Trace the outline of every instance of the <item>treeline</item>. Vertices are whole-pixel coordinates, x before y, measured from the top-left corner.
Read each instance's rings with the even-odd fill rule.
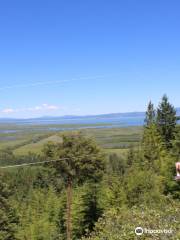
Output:
[[[93,140],[85,137],[79,133],[64,136],[61,144],[48,143],[44,146],[43,159],[56,159],[60,161],[37,167],[1,170],[0,189],[0,239],[5,240],[59,240],[78,240],[82,239],[97,240],[105,239],[110,240],[122,239],[127,240],[138,239],[134,232],[135,227],[139,226],[151,229],[172,229],[173,233],[166,236],[159,234],[154,239],[179,239],[180,203],[180,184],[174,180],[175,174],[175,162],[180,159],[180,129],[177,123],[176,109],[169,103],[167,96],[163,96],[157,110],[150,101],[147,110],[142,140],[138,147],[131,147],[126,157],[121,157],[114,153],[107,157]],[[151,239],[155,236],[149,234],[140,239]],[[39,158],[34,156],[35,161]],[[30,160],[30,155],[26,158]]]

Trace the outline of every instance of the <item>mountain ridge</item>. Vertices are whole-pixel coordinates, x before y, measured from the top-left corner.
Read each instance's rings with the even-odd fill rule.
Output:
[[[111,118],[118,118],[120,117],[129,118],[133,117],[132,118],[138,117],[136,118],[144,118],[145,116],[145,112],[139,111],[135,111],[133,112],[115,113],[102,114],[90,115],[84,115],[80,116],[76,115],[72,115],[56,116],[45,116],[34,118],[0,118],[0,122],[4,122],[6,121],[10,122],[17,121],[21,121],[19,122],[26,120],[26,121],[31,120],[31,121],[36,120],[56,120],[60,119],[64,120],[73,119],[93,119],[98,118],[96,119]],[[176,108],[177,114],[177,116],[180,116],[180,108]]]

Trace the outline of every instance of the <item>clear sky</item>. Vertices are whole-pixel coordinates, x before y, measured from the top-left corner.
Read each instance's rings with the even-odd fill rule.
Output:
[[[141,111],[145,110],[147,103],[150,99],[157,105],[160,98],[165,92],[176,107],[180,107],[180,0],[172,0],[81,0],[7,0],[0,2],[0,117],[34,117],[48,115],[54,116],[70,114],[80,115],[118,112]]]

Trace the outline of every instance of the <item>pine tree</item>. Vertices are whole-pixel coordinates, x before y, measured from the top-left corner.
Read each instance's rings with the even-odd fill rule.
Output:
[[[55,145],[51,144],[46,145],[44,150],[45,156],[50,158],[57,159],[63,159],[53,164],[53,165],[56,170],[64,179],[66,184],[67,196],[67,220],[66,224],[67,224],[66,228],[67,232],[67,240],[72,240],[72,219],[71,221],[72,215],[72,199],[73,201],[72,190],[74,183],[81,184],[88,180],[91,180],[97,182],[100,180],[105,167],[104,162],[104,157],[99,148],[91,139],[86,138],[79,134],[73,134],[75,135],[63,136],[63,142]]]
[[[107,172],[112,175],[116,175],[123,176],[125,172],[126,169],[126,165],[125,161],[122,157],[117,155],[116,153],[112,153],[111,155],[110,153],[109,159],[107,163]]]
[[[176,111],[174,107],[169,103],[168,98],[166,95],[164,95],[160,104],[157,110],[157,124],[158,130],[160,134],[161,135],[166,147],[169,148],[173,147],[172,146],[172,141],[175,137],[176,127],[177,118],[176,117]]]
[[[165,149],[164,144],[162,140],[161,136],[158,131],[156,124],[151,124],[149,127],[144,129],[143,137],[142,142],[142,149],[144,160],[144,164],[145,164],[147,168],[153,168],[157,171],[159,171],[161,167],[161,159],[164,157],[165,153]]]
[[[148,105],[147,112],[146,111],[145,125],[148,126],[154,123],[155,122],[156,112],[154,108],[154,106],[151,101],[150,101]]]
[[[158,128],[156,122],[156,112],[154,108],[154,105],[150,102],[147,109],[145,122],[146,124],[144,127],[144,129],[142,141],[142,145],[143,161],[145,165],[148,169],[151,168],[157,169],[155,170],[158,171],[161,166],[161,162],[160,160],[164,153],[165,153],[164,144],[161,136],[158,130]]]
[[[7,185],[3,182],[1,175],[0,177],[0,240],[15,240],[16,238],[15,236],[17,224],[18,224],[18,218],[15,211],[9,202],[9,198],[11,194],[9,190]]]
[[[133,164],[135,157],[135,152],[133,146],[131,146],[128,151],[127,156],[127,167],[131,167]]]
[[[81,213],[83,217],[81,221],[81,225],[83,226],[83,231],[81,236],[80,237],[80,234],[78,239],[83,235],[90,233],[93,229],[95,225],[95,224],[102,215],[102,212],[103,210],[98,201],[98,195],[100,191],[99,186],[95,183],[88,183],[87,182],[85,191],[86,190],[82,196],[82,208]]]
[[[176,134],[175,133],[175,138],[172,143],[173,147],[172,148],[172,155],[175,157],[176,161],[180,161],[180,128],[178,128]]]

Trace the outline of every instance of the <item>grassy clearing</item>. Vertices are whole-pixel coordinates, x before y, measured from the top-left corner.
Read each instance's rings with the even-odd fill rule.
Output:
[[[18,148],[14,150],[14,153],[17,155],[25,154],[29,152],[35,153],[39,153],[40,154],[43,148],[44,144],[49,143],[47,142],[61,143],[62,141],[62,137],[61,137],[57,135],[53,135],[51,136],[46,138],[39,141],[35,143],[31,143],[24,146]]]
[[[121,128],[101,129],[87,129],[82,132],[86,135],[94,138],[100,146],[106,149],[123,149],[131,147],[129,146],[134,146],[138,145],[142,135],[142,127],[129,127],[125,128]]]
[[[137,146],[141,138],[142,134],[142,127],[134,127],[112,128],[98,128],[97,124],[87,128],[86,129],[87,125],[76,125],[77,130],[67,130],[76,126],[74,125],[39,125],[35,126],[30,125],[26,126],[20,125],[16,126],[12,125],[0,125],[0,149],[6,148],[10,148],[18,155],[22,155],[31,152],[40,154],[42,150],[44,144],[50,141],[55,142],[61,142],[62,140],[61,136],[65,133],[69,133],[73,131],[79,131],[84,135],[88,137],[92,137],[101,147],[105,149],[105,152],[110,153],[116,153],[119,155],[124,155],[127,153],[127,149],[131,146]],[[60,131],[61,128],[64,131]]]

